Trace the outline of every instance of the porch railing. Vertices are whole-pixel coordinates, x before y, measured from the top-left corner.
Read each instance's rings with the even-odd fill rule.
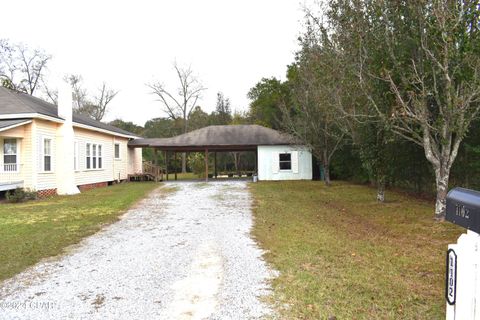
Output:
[[[6,183],[17,182],[23,180],[21,169],[22,169],[22,164],[7,164],[3,163],[5,164],[0,164],[0,183]]]
[[[17,172],[18,166],[16,163],[9,163],[7,164],[3,164],[3,171],[6,172]]]
[[[143,161],[143,174],[145,174],[149,175],[153,177],[155,181],[159,181],[163,180],[163,168],[155,165],[150,162],[145,161],[144,163]]]

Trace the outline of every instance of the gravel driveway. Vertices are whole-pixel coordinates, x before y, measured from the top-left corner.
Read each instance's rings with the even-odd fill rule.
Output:
[[[0,319],[237,319],[255,319],[271,314],[271,310],[261,301],[261,296],[269,294],[268,280],[276,274],[269,269],[261,257],[262,252],[250,237],[249,232],[252,225],[251,199],[245,182],[228,181],[207,183],[191,182],[169,183],[155,191],[124,215],[121,221],[111,225],[72,248],[66,255],[46,260],[0,285]],[[174,188],[175,192],[164,193],[161,188]]]

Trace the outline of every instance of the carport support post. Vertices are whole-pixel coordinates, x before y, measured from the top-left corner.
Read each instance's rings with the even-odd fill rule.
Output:
[[[174,172],[175,180],[177,180],[177,152],[175,152],[174,157]]]
[[[216,180],[217,178],[217,152],[214,152],[214,176]]]
[[[157,166],[158,166],[158,152],[157,148],[155,148],[153,149],[154,153],[154,165]]]
[[[206,176],[205,177],[205,181],[208,182],[208,149],[205,149],[205,172]]]
[[[166,178],[167,182],[169,180],[168,173],[168,151],[165,151],[165,166],[166,174]]]
[[[154,164],[156,168],[158,165],[158,149],[156,148],[153,149],[154,153]],[[156,174],[155,178],[155,182],[158,182],[158,177]]]

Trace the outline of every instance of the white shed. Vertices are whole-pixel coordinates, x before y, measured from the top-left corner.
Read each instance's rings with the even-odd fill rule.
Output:
[[[302,146],[280,145],[260,145],[258,148],[258,180],[312,180],[312,156],[309,150]]]

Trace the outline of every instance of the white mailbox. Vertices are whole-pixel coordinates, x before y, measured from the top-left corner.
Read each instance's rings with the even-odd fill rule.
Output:
[[[447,304],[446,317],[449,320],[480,320],[480,236],[478,232],[480,232],[480,192],[461,188],[455,188],[450,191],[447,197],[446,219],[451,222],[464,227],[468,229],[466,234],[462,234],[459,238],[456,244],[450,244],[448,247],[446,263],[446,283],[445,296]]]

